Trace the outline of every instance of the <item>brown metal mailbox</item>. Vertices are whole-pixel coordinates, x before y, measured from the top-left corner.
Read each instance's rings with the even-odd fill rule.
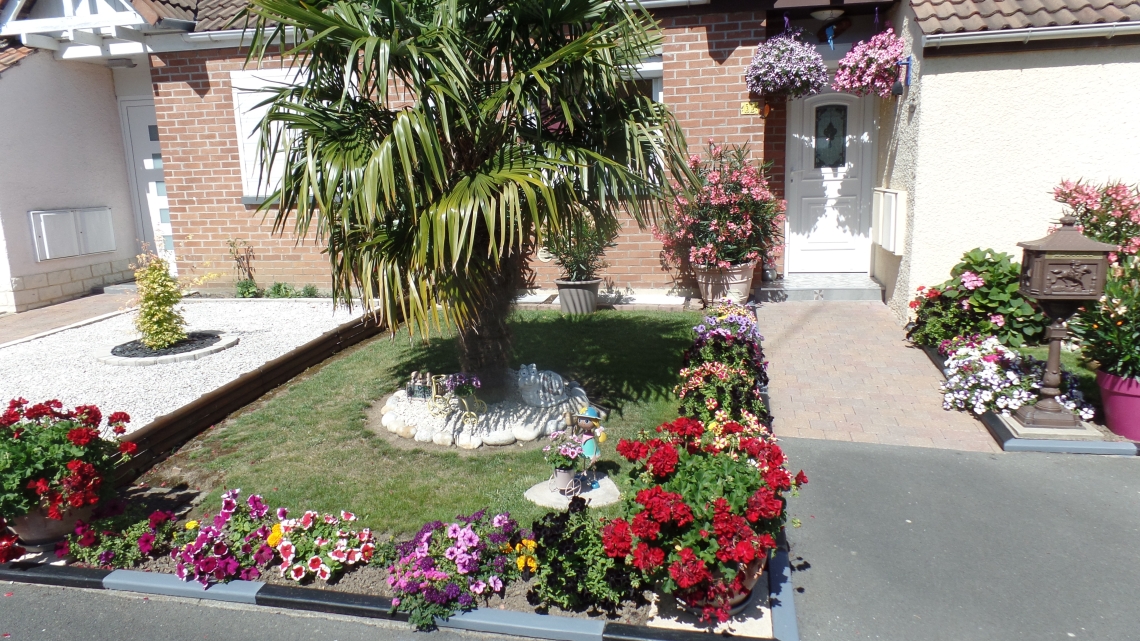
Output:
[[[1107,252],[1117,250],[1115,246],[1088,239],[1075,226],[1076,219],[1065,215],[1061,220],[1062,226],[1053,233],[1039,240],[1017,243],[1024,251],[1019,292],[1024,296],[1035,299],[1040,302],[1098,300],[1103,293],[1108,266]]]

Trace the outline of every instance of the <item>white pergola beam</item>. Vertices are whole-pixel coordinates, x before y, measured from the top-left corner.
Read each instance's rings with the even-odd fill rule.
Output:
[[[147,23],[137,14],[133,12],[114,12],[116,13],[40,19],[16,20],[6,23],[0,31],[0,36],[7,36],[27,34],[40,34],[50,32],[121,26],[142,26]]]
[[[2,28],[17,16],[24,3],[24,0],[9,0],[2,13],[0,11],[0,28]]]
[[[70,30],[64,34],[65,40],[79,44],[98,47],[102,47],[104,43],[101,35],[86,31],[80,30]]]
[[[142,44],[146,42],[146,34],[139,30],[123,26],[115,26],[113,29],[113,35],[115,39],[129,41]]]
[[[21,34],[20,38],[21,42],[24,46],[55,51],[59,51],[60,44],[57,40],[48,36],[37,34]]]

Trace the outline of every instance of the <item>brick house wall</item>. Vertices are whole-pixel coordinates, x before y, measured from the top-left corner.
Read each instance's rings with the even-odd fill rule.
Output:
[[[151,55],[152,77],[175,250],[180,274],[216,272],[224,276],[206,285],[205,289],[232,292],[237,277],[229,253],[228,240],[244,239],[254,248],[256,257],[253,263],[257,282],[264,287],[278,281],[300,286],[311,283],[328,290],[330,279],[327,261],[313,235],[298,243],[290,232],[273,235],[271,218],[264,221],[254,206],[242,205],[242,180],[235,117],[229,72],[243,69],[245,52],[232,48],[155,54]]]
[[[272,236],[270,220],[263,224],[254,207],[241,204],[242,186],[229,72],[243,68],[245,54],[235,48],[151,55],[152,75],[174,237],[179,269],[221,272],[226,276],[207,287],[218,290],[231,289],[236,277],[232,269],[227,240],[245,238],[256,250],[255,275],[262,287],[277,281],[328,288],[329,268],[312,236],[298,245],[290,232]],[[743,78],[755,47],[766,35],[765,11],[712,11],[707,7],[658,11],[663,34],[663,99],[673,110],[694,153],[703,153],[710,138],[719,143],[748,144],[755,159],[779,159],[773,170],[773,189],[783,194],[784,106],[774,104],[768,117],[741,114],[741,103],[752,100]],[[639,229],[633,218],[625,217],[616,247],[607,252],[608,267],[602,275],[608,286],[621,291],[688,289],[692,284],[662,264],[661,247],[649,229]],[[559,271],[556,263],[534,260],[534,286],[552,290]]]

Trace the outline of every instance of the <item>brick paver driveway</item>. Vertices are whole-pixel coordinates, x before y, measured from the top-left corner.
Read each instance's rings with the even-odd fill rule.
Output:
[[[909,347],[902,330],[886,306],[877,302],[849,302],[817,301],[770,303],[756,309],[771,377],[770,391],[775,433],[779,436],[812,438],[996,452],[1001,450],[981,422],[964,413],[943,411],[938,387],[942,378],[921,350]]]

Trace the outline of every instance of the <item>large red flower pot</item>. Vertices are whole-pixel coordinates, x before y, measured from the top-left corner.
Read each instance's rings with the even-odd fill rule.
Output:
[[[1123,378],[1098,370],[1097,375],[1097,382],[1101,395],[1107,427],[1114,433],[1132,440],[1140,441],[1140,381],[1134,378]]]

